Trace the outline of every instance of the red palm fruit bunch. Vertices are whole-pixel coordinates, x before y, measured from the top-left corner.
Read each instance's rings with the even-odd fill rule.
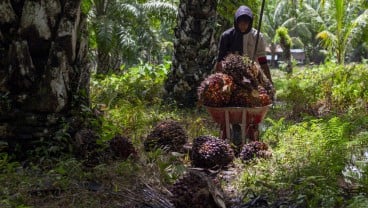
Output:
[[[235,54],[229,54],[223,62],[223,73],[227,74],[233,77],[235,85],[235,90],[234,90],[230,101],[229,106],[248,107],[257,107],[264,106],[268,105],[272,103],[272,99],[274,95],[274,89],[271,83],[268,78],[267,78],[258,64],[253,64],[251,60],[248,57]]]
[[[271,156],[273,154],[268,150],[268,146],[266,143],[259,141],[254,141],[244,145],[240,153],[240,157],[242,161],[248,161],[252,159],[257,157],[260,158],[267,158]]]
[[[252,86],[257,86],[258,84],[257,80],[255,78],[249,69],[251,65],[250,61],[247,57],[236,54],[230,54],[225,57],[225,58],[223,62],[222,72],[229,75],[233,78],[235,83],[238,85],[249,89]]]
[[[228,54],[222,63],[222,67],[221,71],[206,78],[201,84],[197,91],[199,100],[198,105],[203,104],[207,106],[216,107],[237,106],[235,107],[259,107],[271,104],[274,96],[274,89],[271,82],[267,78],[258,64],[252,62],[248,57],[235,54]]]
[[[275,90],[271,82],[270,81],[263,72],[263,71],[259,69],[261,67],[257,67],[260,73],[257,76],[258,81],[259,79],[259,85],[257,86],[262,86],[266,91],[266,92],[269,96],[271,100],[274,96],[275,92]]]
[[[215,186],[211,179],[203,173],[191,170],[183,175],[183,177],[177,180],[169,189],[172,194],[171,200],[174,206],[179,208],[190,207],[204,207],[202,208],[211,207],[218,207],[215,202],[212,193],[215,189],[214,188]]]
[[[125,136],[121,135],[117,135],[109,141],[109,145],[112,152],[113,156],[117,158],[126,159],[130,156],[135,157],[137,156],[137,152],[131,141],[131,139]]]
[[[272,101],[266,90],[263,86],[259,85],[258,88],[259,95],[259,99],[261,106],[265,106],[271,104],[272,102]]]
[[[235,86],[233,80],[233,78],[225,74],[221,73],[216,73],[209,76],[204,80],[202,81],[200,86],[198,88],[197,93],[198,95],[199,105],[203,104],[207,106],[216,107],[221,107],[226,106],[229,102],[231,97],[232,91],[233,91]]]
[[[244,88],[236,88],[233,93],[231,97],[231,99],[229,104],[230,106],[234,106],[251,107],[249,106],[252,100],[252,98],[250,95],[250,91]]]
[[[248,104],[247,102],[245,106],[248,107],[259,107],[268,105],[272,104],[272,100],[270,96],[270,93],[266,90],[264,86],[260,85],[258,85],[258,87],[251,90],[248,96]],[[273,95],[272,92],[271,94]]]
[[[224,167],[228,165],[233,161],[234,157],[234,153],[230,145],[223,140],[213,136],[201,136],[194,139],[193,144],[191,158],[193,167],[206,168],[219,168]]]
[[[144,147],[146,151],[151,151],[160,148],[165,149],[171,151],[175,151],[179,152],[183,150],[183,145],[187,142],[188,138],[186,130],[182,127],[180,123],[174,120],[169,119],[164,121],[159,122],[154,128],[147,136],[144,142]]]

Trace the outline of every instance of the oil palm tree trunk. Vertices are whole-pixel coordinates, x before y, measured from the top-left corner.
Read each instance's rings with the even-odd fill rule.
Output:
[[[86,18],[80,12],[81,0],[41,0],[37,1],[31,0],[3,0],[0,6],[0,90],[1,97],[0,104],[0,139],[9,143],[9,147],[21,146],[25,152],[30,148],[29,144],[41,139],[45,141],[54,138],[56,132],[64,126],[70,126],[68,119],[77,108],[82,104],[88,105],[89,70],[87,60]]]
[[[177,25],[175,31],[174,54],[171,71],[165,84],[166,92],[167,90],[169,96],[175,100],[180,106],[188,107],[195,106],[197,99],[197,88],[202,80],[210,73],[213,66],[213,61],[217,51],[217,41],[215,37],[215,26],[217,1],[211,0],[201,0],[197,1],[185,0],[181,0],[179,6]]]

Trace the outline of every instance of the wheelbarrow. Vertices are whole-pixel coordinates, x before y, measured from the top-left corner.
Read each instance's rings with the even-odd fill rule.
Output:
[[[268,110],[272,105],[272,104],[260,107],[215,107],[205,106],[208,112],[211,116],[214,121],[220,125],[220,137],[223,139],[232,139],[238,140],[235,129],[234,127],[239,125],[241,133],[241,144],[247,143],[246,138],[250,140],[259,140],[259,135],[258,124],[262,122]],[[257,48],[260,32],[261,25],[265,2],[265,0],[262,0],[261,11],[258,26],[258,28],[252,61],[253,62],[255,61]],[[231,129],[233,133],[231,136]],[[238,146],[240,144],[235,144]]]
[[[220,125],[220,138],[225,139],[240,140],[237,137],[241,136],[241,142],[238,141],[236,145],[243,145],[249,141],[258,140],[259,138],[258,124],[262,122],[272,104],[260,107],[213,107],[205,106],[206,110],[211,116],[214,122]],[[237,135],[235,130],[236,125],[240,126],[241,135]]]

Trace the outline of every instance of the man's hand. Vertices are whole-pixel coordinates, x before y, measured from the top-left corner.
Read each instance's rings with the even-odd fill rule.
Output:
[[[270,70],[267,63],[263,63],[265,64],[261,64],[261,67],[266,76],[270,81],[273,85],[273,82],[271,76]]]
[[[220,61],[221,62],[217,62],[215,68],[215,72],[221,72],[222,70],[222,62]]]

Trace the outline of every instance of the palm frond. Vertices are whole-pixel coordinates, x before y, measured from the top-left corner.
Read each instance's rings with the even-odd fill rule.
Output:
[[[280,20],[280,18],[284,16],[285,15],[285,11],[286,3],[285,1],[281,1],[277,6],[275,10],[273,18],[275,21]]]
[[[117,32],[118,36],[118,40],[119,40],[118,44],[123,48],[130,48],[135,46],[136,45],[136,41],[135,41],[131,31],[129,31],[129,29],[124,27],[120,27]]]
[[[105,16],[106,17],[99,17],[101,18],[97,20],[94,25],[96,33],[96,38],[98,43],[98,47],[103,50],[107,52],[113,47],[114,31],[114,22]]]
[[[119,4],[117,10],[122,14],[126,15],[130,15],[134,17],[139,18],[141,12],[138,5],[134,4],[130,4],[122,3],[124,4]]]
[[[299,36],[308,38],[308,39],[312,37],[312,33],[309,28],[310,28],[308,23],[303,22],[299,22],[301,23],[296,24],[293,31],[291,32],[294,32],[298,34]]]
[[[356,23],[356,28],[354,28],[358,30],[363,29],[367,29],[368,25],[367,26],[368,16],[368,10],[365,10],[364,12],[357,17],[354,21],[355,25]]]
[[[323,47],[329,50],[331,50],[334,45],[337,45],[335,44],[336,42],[336,36],[332,33],[326,30],[325,31],[319,32],[316,36],[317,39],[321,39],[321,42]]]
[[[303,48],[304,46],[304,44],[302,40],[298,37],[294,37],[290,38],[292,39],[292,45],[298,47],[299,48]]]
[[[346,40],[346,42],[350,41],[362,36],[363,32],[368,28],[367,24],[368,18],[368,10],[365,10],[362,14],[357,17],[347,28],[347,30],[344,37],[344,40]]]
[[[149,2],[145,3],[142,5],[145,10],[147,10],[147,12],[157,14],[162,14],[162,13],[170,15],[176,16],[177,12],[177,6],[174,5],[170,3],[164,2],[154,1]]]
[[[285,27],[289,29],[293,28],[296,24],[296,18],[292,17],[290,18],[283,22],[284,23],[280,26]]]
[[[307,18],[309,17],[313,21],[315,21],[320,24],[323,24],[324,22],[318,11],[310,5],[308,4],[303,4],[303,10],[302,15]]]

